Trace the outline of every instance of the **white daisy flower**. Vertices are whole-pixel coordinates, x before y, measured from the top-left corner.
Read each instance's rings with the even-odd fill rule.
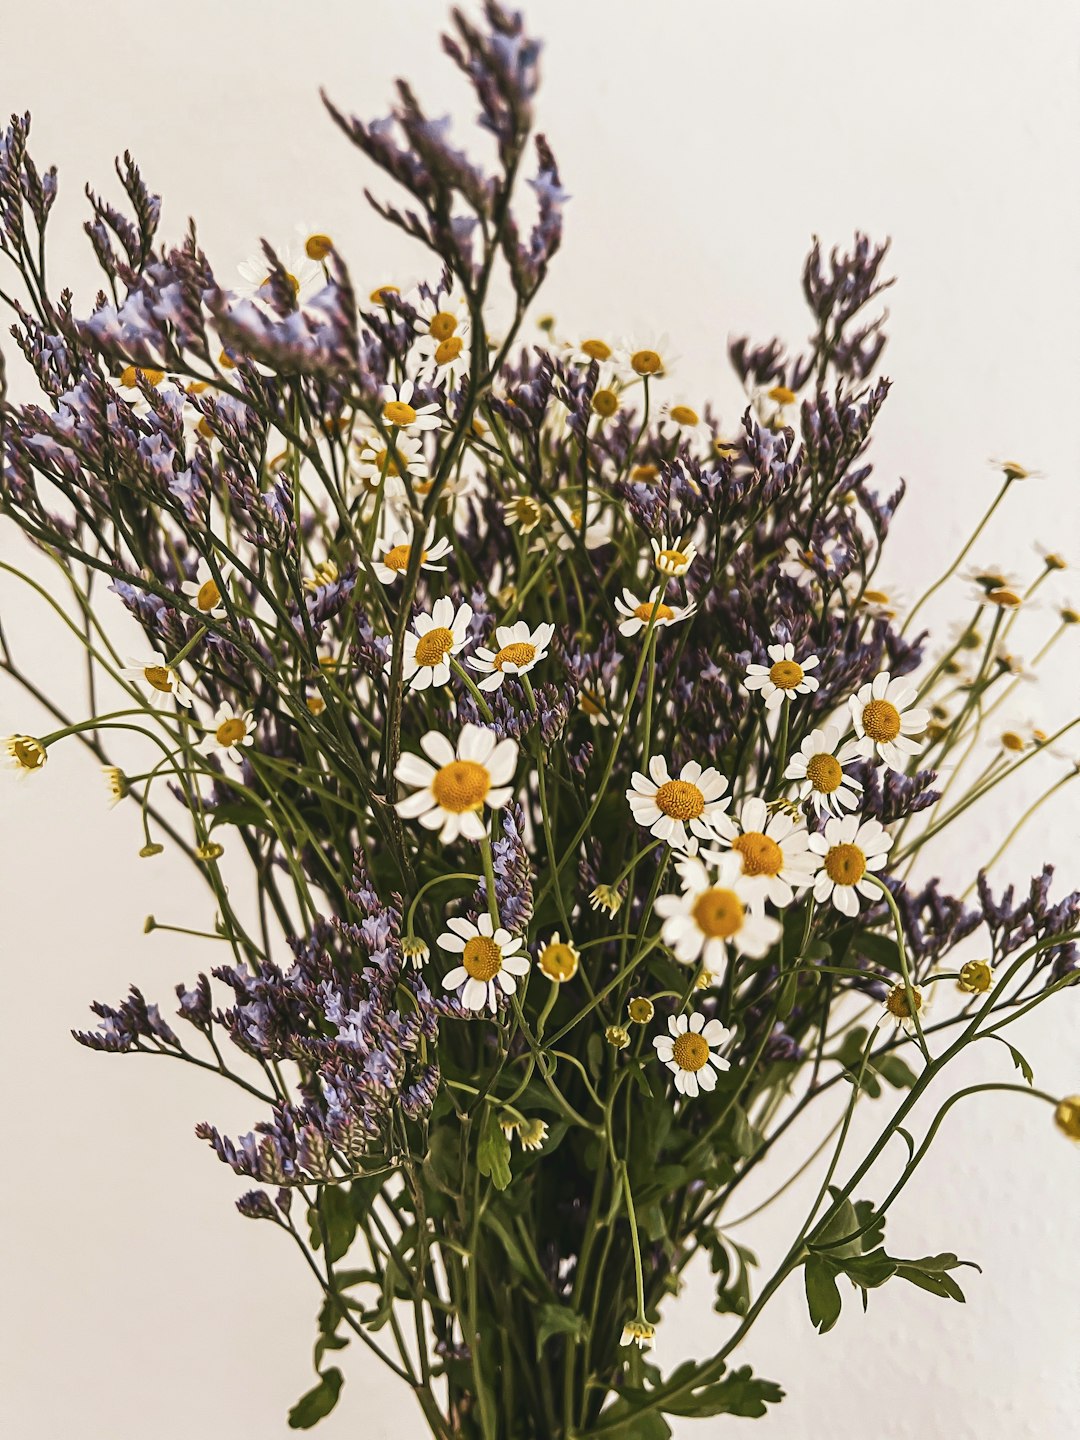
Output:
[[[467,307],[448,296],[446,305],[429,301],[419,314],[415,329],[420,334],[413,351],[420,361],[418,378],[430,380],[436,386],[446,384],[448,394],[452,392],[468,372],[471,358],[469,342],[470,322]]]
[[[323,284],[325,279],[321,266],[306,253],[305,247],[289,242],[282,248],[274,248],[299,307]],[[267,304],[269,298],[269,266],[265,255],[261,250],[252,254],[237,267],[241,282],[235,289],[235,294]]]
[[[655,611],[654,628],[667,627],[689,618],[697,610],[694,603],[675,608],[662,600],[664,589],[659,586],[653,588],[647,601],[640,602],[630,589],[624,588],[621,597],[616,597],[615,606],[618,612],[625,617],[619,625],[619,632],[626,638],[632,637],[645,628]]]
[[[195,579],[184,582],[181,587],[182,593],[192,600],[193,608],[210,618],[221,618],[225,613],[221,590],[210,569],[208,562],[204,557],[200,557],[197,565]],[[223,586],[228,582],[228,569],[218,567]]]
[[[688,405],[677,403],[669,403],[662,406],[659,424],[661,432],[669,437],[674,437],[681,443],[696,443],[706,450],[712,443],[712,434],[698,412]]]
[[[529,957],[521,951],[522,941],[503,928],[495,925],[489,913],[483,913],[475,924],[458,916],[447,920],[448,930],[439,936],[437,942],[442,950],[461,956],[461,963],[446,974],[442,982],[444,989],[458,991],[463,1004],[468,1010],[479,1011],[486,1006],[493,1014],[497,1011],[499,991],[512,995],[516,989],[516,977],[526,975],[530,968]]]
[[[716,826],[723,840],[741,856],[744,876],[760,880],[762,896],[779,909],[791,904],[796,893],[812,884],[821,859],[809,848],[809,836],[805,823],[782,808],[771,813],[764,800],[754,797],[744,802],[736,818],[725,814],[718,818]]]
[[[711,1092],[716,1086],[716,1071],[728,1071],[731,1063],[716,1051],[731,1040],[733,1033],[714,1018],[707,1021],[701,1013],[694,1012],[689,1015],[671,1016],[668,1021],[669,1035],[657,1035],[652,1042],[659,1058],[673,1074],[676,1092],[694,1098],[701,1091]]]
[[[750,691],[761,690],[768,711],[778,709],[785,699],[790,700],[797,695],[812,693],[819,688],[819,679],[806,673],[819,665],[819,658],[815,655],[804,656],[799,662],[794,659],[795,647],[791,642],[768,645],[767,653],[772,663],[768,666],[753,663],[748,665],[744,685]]]
[[[48,758],[46,747],[35,737],[19,734],[15,734],[0,738],[0,762],[6,768],[14,770],[20,780],[44,768]]]
[[[557,930],[539,950],[536,962],[537,966],[547,979],[558,985],[573,978],[579,967],[580,953],[570,939],[563,941]]]
[[[228,703],[223,703],[215,713],[213,724],[207,728],[207,735],[197,748],[205,755],[224,755],[239,764],[243,760],[242,747],[252,746],[255,729],[254,717],[252,711],[236,712]]]
[[[803,585],[819,583],[819,566],[827,572],[835,569],[843,553],[843,547],[837,542],[827,547],[804,548],[797,538],[791,537],[785,541],[783,556],[779,568],[781,573]]]
[[[417,818],[425,828],[440,831],[440,838],[448,844],[460,835],[477,841],[488,833],[481,815],[484,808],[499,809],[506,805],[514,791],[511,782],[518,758],[518,744],[510,738],[499,741],[493,732],[470,723],[463,727],[455,750],[449,739],[437,731],[429,731],[419,742],[432,764],[413,753],[402,754],[395,770],[395,778],[415,792],[396,803],[396,810],[405,819]]]
[[[663,919],[662,938],[681,964],[700,962],[718,976],[725,969],[730,951],[758,958],[765,955],[780,935],[780,923],[761,911],[762,879],[746,875],[740,854],[732,852],[720,852],[709,857],[714,862],[711,870],[698,857],[688,857],[678,866],[683,892],[658,896],[654,910]]]
[[[655,568],[662,574],[670,578],[685,575],[697,554],[696,546],[692,541],[684,543],[680,540],[669,539],[666,535],[658,539],[654,537],[651,539]]]
[[[469,667],[487,676],[479,684],[479,690],[490,691],[500,688],[507,674],[526,674],[545,658],[554,633],[554,624],[544,622],[533,631],[526,621],[518,621],[514,625],[496,627],[495,634],[498,651],[480,646],[468,660]]]
[[[184,394],[180,386],[163,371],[150,366],[138,366],[130,364],[123,368],[120,375],[112,383],[117,391],[127,403],[135,414],[142,416],[149,414],[152,408],[139,385],[139,381],[159,392]]]
[[[918,694],[917,686],[903,678],[891,679],[888,671],[880,673],[848,700],[862,755],[870,759],[876,752],[890,768],[901,772],[909,756],[916,753],[921,747],[910,737],[924,733],[931,717],[927,709],[911,707]]]
[[[515,527],[524,535],[530,534],[541,524],[545,517],[545,508],[543,504],[528,494],[521,493],[503,505],[503,517],[508,526]]]
[[[637,1345],[639,1349],[644,1350],[650,1346],[655,1336],[655,1327],[645,1321],[638,1319],[633,1319],[625,1324],[621,1333],[620,1342],[621,1346]]]
[[[392,448],[374,431],[357,442],[358,455],[353,468],[356,478],[371,492],[375,494],[385,482],[388,490],[392,488],[392,482],[398,482],[397,489],[404,490],[404,475],[408,474],[415,482],[427,479],[429,470],[421,439],[402,432],[395,437]]]
[[[575,547],[577,537],[581,536],[582,519],[580,503],[569,503],[558,497],[552,499],[552,509],[564,523],[553,521],[553,531],[557,548],[561,551],[569,551]],[[599,500],[590,498],[586,508],[583,542],[587,550],[595,549],[610,542],[611,538],[610,517]],[[573,533],[568,533],[567,525]]]
[[[910,1000],[905,984],[901,982],[892,986],[883,1003],[886,1013],[896,1024],[897,1029],[903,1028],[908,1034],[917,1034],[916,1016],[921,1027],[924,1022],[929,1005],[927,996],[918,986],[912,985]]]
[[[603,339],[586,337],[580,340],[566,342],[564,347],[568,358],[575,363],[587,366],[594,362],[602,366],[611,364],[616,358],[616,348]]]
[[[799,799],[810,800],[818,814],[827,813],[841,814],[843,810],[854,810],[858,803],[858,793],[863,789],[861,781],[844,774],[844,767],[862,759],[862,752],[858,741],[850,740],[841,744],[840,729],[832,724],[812,731],[802,742],[799,753],[792,757],[784,773],[784,779],[799,781]]]
[[[151,705],[157,708],[164,706],[170,698],[186,708],[192,706],[192,698],[188,688],[175,668],[165,665],[159,656],[147,659],[128,657],[127,663],[120,673],[124,677],[148,688]]]
[[[418,336],[438,342],[469,328],[470,316],[467,301],[463,293],[453,289],[433,295],[425,293],[418,285],[405,296],[405,302],[416,311],[414,330]]]
[[[717,839],[716,821],[727,807],[729,801],[721,798],[727,789],[727,781],[713,766],[705,769],[696,761],[687,762],[676,779],[670,776],[666,759],[654,755],[650,760],[648,777],[636,771],[632,777],[632,788],[625,792],[635,820],[659,839],[666,841],[675,849],[686,849],[689,842],[687,827],[697,837],[709,840]]]
[[[648,336],[643,340],[639,337],[633,340],[625,340],[618,346],[612,359],[617,364],[625,367],[637,377],[646,378],[662,378],[668,375],[677,357],[671,353],[669,336],[665,333],[658,336]]]
[[[448,685],[451,672],[449,657],[458,653],[469,643],[468,631],[473,612],[468,604],[461,604],[455,612],[453,601],[441,596],[433,605],[431,613],[419,615],[404,636],[403,679],[415,689],[420,690]],[[392,660],[388,660],[384,668],[388,674],[392,668]]]
[[[372,562],[372,568],[377,578],[385,585],[391,585],[408,570],[412,548],[416,542],[416,532],[410,533],[404,530],[395,530],[389,538],[376,542]],[[445,558],[452,548],[449,540],[445,537],[433,542],[434,527],[430,527],[422,544],[420,566],[423,570],[439,572],[445,571],[446,565],[435,563]]]
[[[411,402],[418,398],[413,380],[407,379],[398,387],[388,384],[383,387],[383,400],[382,419],[386,425],[411,434],[440,429],[442,423],[437,413],[439,408],[435,402],[417,407]]]
[[[828,819],[822,833],[812,834],[809,839],[810,848],[822,858],[822,866],[815,879],[813,895],[816,902],[830,901],[841,913],[854,917],[860,910],[858,895],[874,901],[880,893],[877,885],[866,878],[868,873],[884,869],[893,838],[876,819],[861,821],[857,815]]]

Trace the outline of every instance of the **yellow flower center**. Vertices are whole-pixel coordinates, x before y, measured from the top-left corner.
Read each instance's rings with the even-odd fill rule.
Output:
[[[636,464],[631,473],[631,480],[635,483],[651,486],[658,480],[660,472],[658,466],[651,463]]]
[[[306,699],[306,705],[308,710],[311,715],[317,717],[324,713],[326,707],[326,703],[322,696],[318,694],[311,694]]]
[[[657,567],[663,572],[674,572],[686,568],[689,561],[686,553],[678,549],[664,549],[658,552],[657,561]]]
[[[245,721],[238,717],[233,717],[219,724],[216,730],[216,738],[219,745],[226,747],[233,745],[243,740],[247,734]]]
[[[561,942],[547,945],[540,954],[538,962],[541,970],[551,981],[561,983],[573,977],[578,967],[578,954],[570,945]]]
[[[296,276],[289,272],[285,272],[285,278],[292,290],[294,298],[298,295],[300,288],[300,283]],[[270,283],[270,277],[268,273],[260,283],[260,290],[265,287]]]
[[[822,753],[813,756],[808,760],[806,774],[814,790],[827,794],[834,792],[842,784],[843,776],[841,765],[834,756]]]
[[[388,296],[401,294],[398,286],[390,284],[378,287],[370,293],[369,299],[370,303],[377,305],[385,305]]]
[[[165,377],[164,372],[160,370],[129,365],[121,372],[120,383],[126,388],[135,388],[140,377],[148,385],[155,388],[161,384]]]
[[[171,693],[174,687],[174,679],[172,673],[167,667],[155,665],[144,667],[144,676],[149,686],[162,693]]]
[[[502,671],[507,664],[513,664],[519,668],[532,664],[535,660],[537,651],[535,646],[526,642],[517,642],[501,648],[494,659],[494,669]]]
[[[782,848],[773,840],[762,832],[750,831],[738,836],[732,843],[732,847],[742,855],[744,873],[749,876],[776,876],[783,867],[784,860]]]
[[[333,243],[330,237],[324,234],[317,233],[309,236],[305,243],[305,251],[308,257],[314,261],[319,262],[324,261],[333,249]]]
[[[658,373],[662,368],[662,360],[659,354],[653,350],[643,349],[634,352],[630,359],[631,366],[636,373],[641,376],[650,376]]]
[[[614,390],[606,388],[601,388],[594,393],[592,404],[593,411],[603,418],[608,418],[615,414],[619,407],[618,396]]]
[[[630,999],[627,1005],[627,1012],[630,1020],[637,1024],[647,1024],[652,1020],[655,1010],[653,1003],[646,997],[637,996]]]
[[[768,397],[780,406],[786,406],[792,404],[796,399],[796,393],[788,387],[783,385],[778,385],[771,388],[768,392]]]
[[[609,359],[612,353],[611,348],[603,341],[599,339],[587,339],[581,343],[581,351],[592,360],[603,362]]]
[[[383,410],[383,419],[390,425],[401,427],[406,427],[413,424],[417,418],[417,411],[413,406],[400,400],[393,400],[386,403]]]
[[[33,771],[41,768],[46,764],[47,754],[45,749],[37,740],[30,737],[17,736],[9,742],[9,752],[21,768],[28,771]]]
[[[781,689],[795,689],[804,679],[804,670],[798,663],[788,660],[782,660],[772,665],[769,672],[769,678],[774,685]]]
[[[221,593],[215,581],[211,579],[201,585],[196,596],[196,606],[200,611],[209,612],[219,605],[221,598]]]
[[[655,611],[657,622],[674,619],[674,612],[673,608],[661,601],[657,602],[646,601],[636,606],[633,612],[634,616],[647,624]]]
[[[898,710],[892,703],[882,699],[873,699],[863,708],[862,723],[866,735],[876,742],[890,742],[898,736],[901,730],[901,718]]]
[[[1015,752],[1021,752],[1026,748],[1024,738],[1015,732],[1007,731],[1001,735],[1001,741],[1003,748]]]
[[[908,997],[907,991],[904,985],[896,985],[890,991],[885,1002],[888,1013],[897,1019],[905,1020],[912,1018],[912,1012]],[[918,988],[912,988],[912,996],[914,1003],[914,1011],[917,1015],[923,1008],[923,998]]]
[[[432,782],[432,791],[441,808],[450,813],[459,814],[478,810],[482,807],[491,785],[490,775],[486,767],[474,761],[457,759],[439,768]]]
[[[681,780],[671,780],[658,787],[655,796],[655,803],[664,814],[682,821],[698,818],[704,812],[705,801],[701,790],[692,783]]]
[[[441,310],[431,317],[431,322],[428,326],[428,334],[436,340],[448,340],[457,328],[457,316],[451,314],[449,310]]]
[[[379,481],[384,476],[400,477],[401,472],[395,459],[389,454],[387,449],[369,452],[372,466],[379,472],[370,476],[368,480],[369,488],[377,489]]]
[[[966,962],[961,968],[958,979],[958,988],[967,993],[985,993],[991,987],[993,975],[991,967],[987,961],[978,960]]]
[[[411,549],[409,545],[404,543],[393,546],[388,550],[383,558],[383,562],[389,569],[399,572],[407,571]],[[421,565],[426,560],[427,554],[426,549],[421,551]]]
[[[864,853],[856,844],[844,843],[832,847],[825,856],[824,867],[827,875],[836,885],[849,886],[856,884],[866,874],[866,858]]]
[[[1026,468],[1017,462],[1007,461],[1002,464],[1003,474],[1012,481],[1028,478],[1030,473]]]
[[[603,707],[598,698],[588,691],[582,691],[579,697],[579,704],[584,713],[590,716],[595,716],[603,713]]]
[[[502,951],[498,944],[490,937],[480,935],[472,938],[466,942],[462,958],[462,963],[470,978],[486,983],[492,981],[502,968]]]
[[[700,418],[697,412],[690,407],[682,405],[675,405],[670,408],[669,414],[672,420],[683,426],[697,426],[700,422]]]
[[[695,1072],[699,1071],[707,1064],[709,1056],[709,1045],[700,1034],[688,1031],[676,1037],[673,1049],[673,1056],[680,1069],[684,1071]]]
[[[711,888],[701,893],[694,902],[691,913],[700,931],[709,938],[727,939],[734,935],[742,928],[745,912],[742,902],[734,891],[726,888]]]
[[[543,509],[540,503],[529,496],[519,496],[509,503],[509,518],[521,526],[533,528],[539,523],[543,516]]]
[[[445,627],[434,627],[418,640],[415,652],[415,659],[419,665],[433,667],[439,664],[453,647],[454,637],[452,630]]]
[[[1072,1140],[1080,1141],[1080,1096],[1070,1096],[1061,1100],[1055,1108],[1054,1119],[1058,1127]]]
[[[435,361],[439,365],[446,365],[451,363],[459,357],[462,351],[464,342],[460,336],[453,335],[439,343],[434,354]]]
[[[987,599],[1002,608],[1018,608],[1022,602],[1022,597],[1009,587],[1003,586],[996,586],[987,592]]]
[[[882,591],[874,589],[866,589],[862,594],[863,603],[888,606],[892,603],[888,594]]]

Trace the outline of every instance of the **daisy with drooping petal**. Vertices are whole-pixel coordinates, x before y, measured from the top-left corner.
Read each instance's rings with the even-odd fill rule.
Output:
[[[897,1029],[903,1028],[908,1034],[915,1034],[924,1021],[928,1007],[927,997],[918,986],[912,985],[910,998],[906,985],[901,982],[894,985],[889,991],[884,1002],[884,1007],[888,1016],[895,1022]]]
[[[424,453],[421,439],[404,433],[395,436],[392,447],[373,431],[358,442],[358,457],[353,468],[357,479],[374,495],[384,483],[390,488],[390,481],[399,482],[399,488],[404,488],[404,478],[406,474],[415,481],[424,481],[428,475],[428,463]]]
[[[434,402],[418,407],[411,402],[419,398],[413,381],[409,378],[396,387],[389,384],[383,387],[383,401],[382,418],[385,425],[412,434],[439,429],[442,423],[438,415],[439,406]]]
[[[631,590],[624,588],[621,597],[616,597],[615,606],[620,615],[625,617],[619,625],[619,632],[625,637],[631,637],[646,628],[655,611],[654,628],[667,627],[689,618],[697,609],[694,603],[675,608],[662,600],[663,587],[658,586],[653,588],[647,601],[639,602]]]
[[[201,753],[208,755],[224,755],[239,764],[243,760],[242,748],[253,744],[255,725],[252,711],[237,712],[226,702],[217,709],[212,726],[207,727],[208,733],[198,747]]]
[[[191,693],[175,668],[168,666],[157,656],[147,660],[129,657],[126,665],[120,672],[123,678],[136,681],[148,689],[151,706],[158,708],[164,706],[170,698],[186,708],[192,705]]]
[[[842,744],[838,727],[830,725],[812,731],[802,742],[799,753],[793,756],[784,773],[784,779],[799,781],[799,799],[810,800],[818,814],[827,813],[841,814],[842,810],[854,810],[858,803],[858,793],[863,789],[861,781],[844,773],[844,767],[861,760],[862,752],[858,741],[850,740]]]
[[[485,674],[486,678],[479,682],[478,689],[490,692],[501,687],[506,676],[526,674],[545,658],[554,633],[554,624],[544,622],[533,631],[526,621],[518,621],[514,625],[497,627],[495,631],[496,650],[479,646],[474,655],[468,658],[468,664],[472,669]]]
[[[444,989],[458,991],[463,1005],[474,1012],[486,1007],[494,1014],[497,1010],[499,992],[509,995],[516,991],[516,977],[526,975],[531,967],[528,956],[521,952],[522,940],[500,926],[496,926],[490,914],[483,912],[475,923],[459,917],[447,920],[448,930],[439,936],[437,942],[442,950],[461,956],[461,963],[446,974],[442,982]]]
[[[540,949],[536,961],[538,967],[545,977],[555,984],[560,985],[573,978],[579,967],[580,953],[570,940],[563,941],[557,930]]]
[[[396,529],[389,538],[376,543],[372,560],[372,568],[377,578],[385,585],[390,585],[406,573],[409,567],[411,553],[417,539],[416,533]],[[449,554],[452,548],[448,539],[444,537],[433,542],[434,529],[432,525],[422,543],[420,569],[438,572],[445,571],[446,566],[436,563]]]
[[[436,601],[430,614],[420,614],[404,636],[403,679],[414,689],[420,690],[448,685],[451,671],[449,657],[458,653],[468,644],[472,609],[468,604],[461,604],[455,613],[453,601],[444,596]],[[392,668],[392,660],[388,660],[384,668],[388,674]]]
[[[859,896],[872,900],[878,899],[880,888],[866,876],[884,868],[893,838],[876,818],[860,822],[859,816],[848,815],[842,818],[831,817],[826,823],[824,831],[810,836],[809,845],[823,860],[814,882],[813,897],[819,903],[829,901],[843,914],[854,917],[860,911]]]
[[[688,830],[701,839],[714,840],[718,837],[716,821],[727,807],[728,800],[721,798],[727,789],[727,781],[714,767],[704,768],[696,761],[686,762],[676,779],[670,776],[666,760],[659,755],[650,759],[648,776],[636,771],[632,777],[632,788],[625,792],[635,820],[655,836],[677,849],[686,849],[689,841]]]
[[[759,880],[762,896],[778,908],[791,905],[797,891],[810,886],[821,860],[809,847],[809,835],[804,823],[782,808],[771,812],[764,800],[754,797],[744,802],[736,817],[725,814],[718,818],[716,826],[725,842],[742,857],[743,875]]]
[[[503,509],[503,517],[508,526],[516,527],[524,536],[532,533],[544,519],[545,509],[542,503],[529,495],[522,493],[504,504]]]
[[[812,693],[819,688],[819,680],[806,672],[817,667],[820,662],[816,655],[805,656],[799,661],[795,661],[795,646],[790,642],[770,645],[766,649],[772,665],[748,664],[744,686],[751,691],[760,690],[768,710],[777,710],[785,700],[791,700],[797,695]]]
[[[920,747],[911,737],[924,733],[931,717],[928,710],[911,707],[918,694],[917,686],[903,678],[892,679],[886,670],[863,686],[849,701],[853,721],[859,740],[862,755],[870,759],[876,752],[890,768],[901,772],[909,755],[917,753]]]
[[[644,1350],[650,1346],[655,1336],[655,1327],[643,1320],[633,1319],[625,1324],[621,1333],[620,1342],[621,1346],[637,1345],[639,1349]],[[1080,1112],[1080,1100],[1076,1107]]]
[[[48,757],[46,748],[37,738],[20,734],[15,734],[0,739],[0,758],[5,767],[15,771],[19,779],[24,779],[29,775],[42,770],[47,762]]]
[[[204,557],[199,557],[195,578],[182,583],[182,593],[190,598],[194,608],[204,615],[214,618],[221,618],[225,613],[221,590],[210,569],[208,562]],[[227,583],[228,575],[227,571],[219,567],[222,585]]]
[[[691,541],[685,543],[671,539],[665,535],[659,538],[653,537],[651,541],[655,567],[658,572],[670,578],[685,575],[697,554],[696,545]]]
[[[441,840],[451,842],[460,835],[476,841],[488,834],[482,815],[484,808],[501,809],[513,795],[511,781],[517,761],[518,745],[512,738],[499,741],[493,732],[470,723],[462,728],[456,750],[447,737],[436,731],[430,731],[419,741],[428,761],[410,752],[402,755],[395,770],[395,778],[415,792],[396,803],[397,813],[407,819],[417,818],[426,829],[439,830]]]
[[[700,962],[709,970],[719,975],[726,967],[729,951],[758,958],[766,954],[782,930],[777,920],[761,912],[762,879],[745,875],[741,853],[729,852],[710,853],[710,867],[697,857],[686,858],[678,867],[682,885],[682,894],[671,893],[657,897],[654,910],[663,919],[662,938],[681,964]]]
[[[693,1012],[689,1015],[671,1016],[668,1021],[669,1034],[654,1037],[653,1044],[659,1059],[673,1073],[676,1092],[694,1098],[701,1091],[711,1092],[716,1086],[716,1072],[730,1070],[730,1062],[716,1051],[732,1039],[733,1033],[714,1018],[707,1021],[699,1012]]]

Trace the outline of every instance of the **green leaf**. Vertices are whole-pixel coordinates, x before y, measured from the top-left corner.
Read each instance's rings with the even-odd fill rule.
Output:
[[[888,1083],[896,1088],[910,1088],[915,1084],[917,1077],[903,1059],[896,1055],[887,1055],[874,1062],[874,1068]]]
[[[824,1334],[834,1326],[841,1312],[842,1301],[836,1281],[836,1267],[822,1255],[812,1254],[806,1260],[804,1268],[804,1282],[810,1318],[818,1332]]]
[[[548,1302],[540,1307],[537,1331],[537,1358],[539,1359],[545,1343],[552,1335],[565,1334],[575,1343],[583,1339],[587,1329],[587,1323],[584,1316],[567,1307]]]
[[[638,1415],[629,1401],[620,1397],[601,1416],[606,1425],[615,1420],[620,1421],[604,1430],[605,1440],[670,1440],[672,1431],[660,1414],[654,1410]]]
[[[422,1163],[422,1174],[434,1189],[451,1196],[457,1195],[459,1191],[461,1171],[461,1133],[456,1133],[449,1122],[433,1128],[430,1135],[428,1152]]]
[[[902,974],[897,943],[895,939],[888,936],[871,932],[862,932],[853,937],[851,948],[858,954],[878,965],[897,974]]]
[[[849,1257],[842,1262],[842,1270],[854,1283],[865,1289],[876,1288],[897,1273],[898,1263],[886,1254],[881,1248],[869,1254]]]
[[[750,1418],[762,1418],[769,1403],[778,1403],[784,1396],[782,1389],[773,1382],[754,1377],[748,1365],[715,1380],[701,1383],[679,1398],[661,1402],[664,1414],[686,1417],[704,1418],[721,1414],[728,1414]],[[689,1361],[677,1367],[663,1384],[665,1391],[680,1386],[693,1386],[694,1378],[700,1374],[700,1362]],[[651,1391],[635,1387],[622,1390],[619,1404],[632,1408],[649,1402]],[[637,1435],[633,1430],[624,1432],[620,1429],[618,1435]],[[601,1416],[605,1419],[616,1411],[614,1407]]]
[[[817,1232],[809,1243],[812,1249],[825,1251],[830,1260],[839,1260],[845,1257],[860,1254],[863,1248],[861,1235],[848,1240],[861,1226],[852,1202],[845,1199],[835,1210],[825,1225]]]
[[[332,1411],[337,1404],[343,1382],[343,1373],[334,1366],[321,1375],[319,1384],[305,1394],[289,1411],[288,1423],[290,1429],[310,1429]]]
[[[510,1142],[498,1123],[495,1107],[489,1104],[485,1106],[477,1152],[477,1166],[481,1175],[489,1177],[497,1191],[505,1190],[512,1178],[509,1164],[510,1152]]]
[[[310,1208],[308,1216],[312,1249],[318,1250],[322,1246],[324,1228],[326,1233],[327,1257],[334,1264],[348,1252],[356,1233],[357,1220],[344,1187],[333,1185],[325,1185],[320,1188],[318,1206]]]
[[[1021,1073],[1025,1081],[1031,1086],[1034,1081],[1034,1075],[1031,1065],[1021,1053],[1007,1041],[1002,1041],[1006,1045],[1012,1057],[1014,1065]]]

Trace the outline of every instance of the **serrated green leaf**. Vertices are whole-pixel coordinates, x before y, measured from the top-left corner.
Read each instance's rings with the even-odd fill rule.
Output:
[[[583,1339],[587,1331],[587,1323],[584,1316],[568,1307],[548,1302],[540,1307],[537,1329],[537,1358],[539,1359],[546,1341],[554,1335],[561,1334],[569,1336],[574,1344]]]
[[[512,1179],[509,1161],[511,1144],[498,1123],[494,1106],[486,1104],[481,1125],[477,1154],[477,1166],[480,1174],[489,1177],[497,1190],[505,1190]]]
[[[343,1383],[343,1373],[334,1366],[320,1376],[319,1384],[305,1394],[289,1411],[288,1421],[289,1429],[310,1429],[332,1411],[337,1404]]]

